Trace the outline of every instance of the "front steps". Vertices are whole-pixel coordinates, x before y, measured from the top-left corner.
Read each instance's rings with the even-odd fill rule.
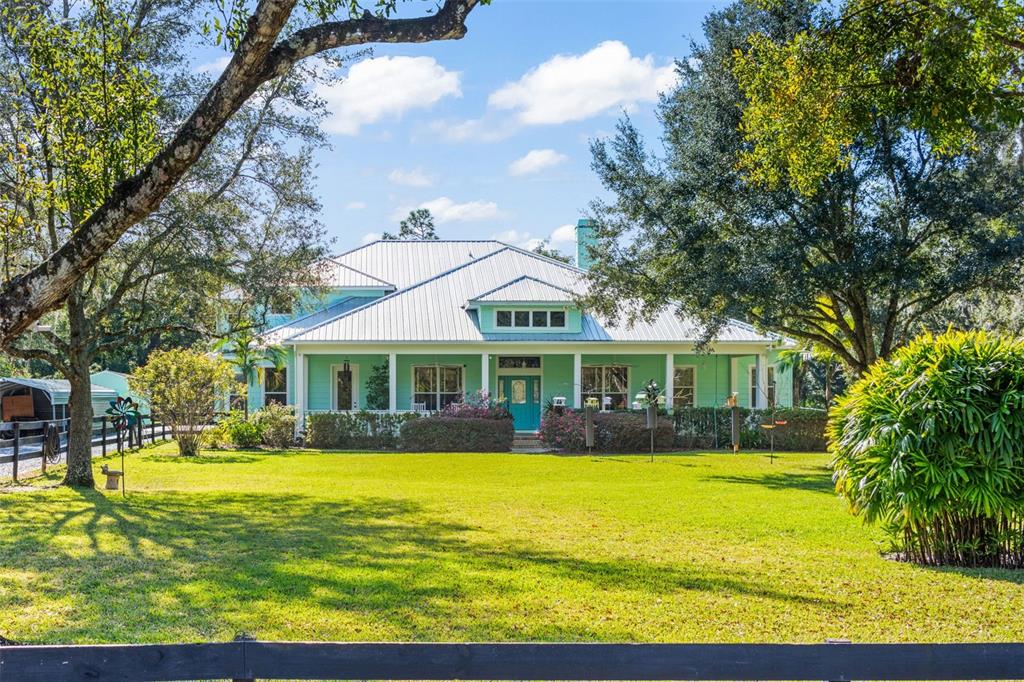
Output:
[[[523,433],[517,432],[514,437],[511,453],[537,454],[550,452],[553,450],[548,447],[541,441],[536,433]]]

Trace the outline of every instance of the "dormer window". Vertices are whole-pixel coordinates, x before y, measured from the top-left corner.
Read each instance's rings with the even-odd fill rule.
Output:
[[[561,329],[566,328],[566,314],[564,310],[496,310],[495,315],[495,326],[499,328],[516,329],[546,329],[550,328]]]

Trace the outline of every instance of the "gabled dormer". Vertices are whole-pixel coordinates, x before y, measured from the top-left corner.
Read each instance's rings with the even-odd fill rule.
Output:
[[[543,334],[558,333],[579,333],[581,329],[581,313],[574,301],[574,294],[569,290],[530,276],[523,276],[467,300],[467,309],[476,309],[481,332],[486,334],[501,333]]]

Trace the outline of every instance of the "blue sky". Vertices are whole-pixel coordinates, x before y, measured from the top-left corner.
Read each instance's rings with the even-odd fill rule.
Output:
[[[469,20],[469,33],[464,40],[423,45],[375,46],[371,56],[351,64],[344,80],[321,92],[332,113],[324,124],[332,146],[317,152],[317,185],[323,206],[322,217],[335,252],[346,250],[387,230],[396,231],[398,220],[412,208],[426,205],[436,216],[441,238],[496,238],[526,246],[545,238],[568,253],[574,250],[570,228],[602,190],[590,167],[589,140],[609,133],[625,109],[648,137],[659,134],[653,113],[656,92],[672,82],[671,61],[686,56],[691,40],[700,40],[703,16],[722,3],[675,0],[648,1],[498,0],[474,11]]]

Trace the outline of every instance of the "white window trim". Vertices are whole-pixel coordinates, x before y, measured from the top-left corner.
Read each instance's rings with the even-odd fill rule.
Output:
[[[350,370],[352,374],[351,401],[353,411],[359,410],[359,364],[350,363]],[[331,407],[331,411],[338,411],[337,388],[337,372],[342,371],[344,367],[343,364],[334,364],[330,365]]]
[[[626,371],[625,407],[621,409],[630,409],[633,401],[633,395],[631,394],[632,378],[632,369],[629,365],[623,364],[609,363],[611,364],[583,364],[581,368],[581,386],[580,390],[581,400],[587,400],[583,396],[588,392],[584,390],[582,379],[582,369],[591,368],[599,368],[624,367]],[[604,385],[605,374],[602,370],[602,387],[600,393],[600,400],[599,411],[605,411],[603,401],[605,396],[609,394]]]
[[[432,364],[415,364],[410,366],[410,402],[415,404],[417,392],[415,382],[415,372],[417,368],[422,368],[426,367],[433,368],[437,371],[441,368],[455,368],[459,369],[459,388],[457,394],[465,395],[466,368],[461,364],[451,364],[436,363]],[[449,395],[449,392],[442,392],[439,390],[441,385],[439,374],[436,374],[437,380],[437,389],[433,392],[437,401],[438,406],[440,407],[441,395]]]
[[[753,363],[748,368],[748,399],[750,402],[749,407],[753,409],[757,408],[758,399],[757,388],[757,383],[758,379],[757,372],[757,363]]]
[[[495,308],[493,311],[493,325],[495,329],[506,330],[514,330],[563,331],[569,329],[569,316],[568,311],[560,308],[527,309],[523,308]],[[533,326],[533,312],[544,312],[547,314],[548,326]],[[530,324],[526,326],[519,326],[515,324],[515,314],[518,312],[526,312],[530,314]],[[563,312],[565,315],[565,324],[561,326],[551,326],[550,321],[552,312]],[[499,326],[497,317],[499,312],[510,312],[512,324],[509,326]]]
[[[693,404],[687,407],[697,407],[697,392],[698,378],[697,365],[693,364],[674,364],[674,370],[692,368],[693,382],[692,386],[693,396]],[[682,385],[675,381],[675,377],[673,377],[673,407],[680,407],[676,403],[676,395]]]

